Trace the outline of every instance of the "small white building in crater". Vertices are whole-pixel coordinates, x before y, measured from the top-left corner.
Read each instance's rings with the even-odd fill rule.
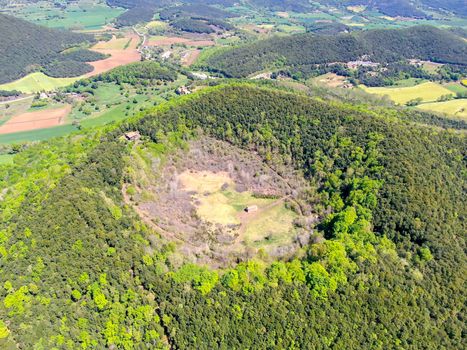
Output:
[[[250,213],[258,211],[258,209],[257,205],[252,205],[250,206],[249,206],[244,209],[246,211],[244,212]]]

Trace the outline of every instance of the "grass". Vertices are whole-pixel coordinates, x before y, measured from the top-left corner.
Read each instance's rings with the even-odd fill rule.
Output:
[[[293,222],[297,215],[287,208],[282,204],[273,207],[269,209],[256,219],[251,221],[247,227],[245,233],[245,237],[252,242],[254,246],[259,246],[267,244],[281,245],[285,245],[289,243],[293,237]]]
[[[467,99],[457,99],[443,102],[428,103],[417,106],[419,109],[442,113],[467,121]]]
[[[278,30],[285,33],[302,33],[306,32],[306,28],[302,26],[296,25],[292,25],[282,24],[277,26],[277,30]]]
[[[195,192],[194,198],[199,202],[197,213],[204,221],[224,225],[238,225],[243,222],[245,228],[243,233],[245,242],[260,242],[270,244],[290,240],[289,232],[293,230],[293,221],[297,215],[285,207],[284,203],[276,199],[262,198],[257,198],[249,191],[241,192],[235,191],[232,179],[225,173],[214,173],[206,171],[192,172],[186,171],[179,175],[179,179],[186,190]],[[258,206],[259,212],[248,214],[243,213],[245,208],[253,205]]]
[[[11,12],[12,14],[38,24],[53,28],[81,29],[82,30],[95,30],[100,29],[119,15],[125,11],[119,8],[112,8],[103,4],[97,4],[92,0],[80,0],[70,4],[63,10],[55,7],[51,4],[43,2],[36,4],[29,4]]]
[[[35,130],[22,132],[0,135],[0,144],[11,144],[23,142],[34,141],[39,141],[49,139],[54,137],[63,136],[77,130],[75,126],[69,125],[60,126],[49,128]]]
[[[93,49],[112,50],[124,50],[130,39],[125,37],[121,38],[119,38],[113,37],[112,39],[106,42],[100,42],[96,44],[93,48]]]
[[[409,79],[404,79],[396,81],[394,86],[397,87],[411,87],[416,86],[423,83],[427,82],[427,80],[418,78],[407,78]]]
[[[146,28],[150,29],[163,30],[168,28],[169,27],[168,23],[162,21],[156,20],[154,20],[146,24]]]
[[[443,65],[431,62],[424,62],[423,65],[423,69],[429,73],[434,74],[436,74],[439,67]]]
[[[55,78],[49,77],[43,73],[39,72],[35,72],[28,75],[20,79],[10,83],[0,85],[0,90],[16,90],[20,91],[24,93],[34,93],[42,91],[50,91],[60,87],[64,87],[69,85],[80,79],[80,77],[72,78]]]
[[[0,102],[0,125],[9,120],[12,116],[20,114],[26,112],[29,108],[35,96],[27,96],[29,97],[21,98],[16,100],[5,102]]]
[[[377,87],[373,88],[363,87],[364,90],[369,93],[383,95],[387,95],[395,102],[399,104],[404,104],[409,101],[418,98],[422,98],[422,102],[434,102],[440,97],[448,94],[452,94],[452,92],[439,84],[431,82],[427,82],[415,86],[398,88],[396,87]]]
[[[454,93],[463,93],[467,92],[467,87],[457,82],[452,82],[445,85],[443,86],[448,89]]]
[[[12,154],[0,154],[0,165],[12,164],[13,162],[14,155]]]

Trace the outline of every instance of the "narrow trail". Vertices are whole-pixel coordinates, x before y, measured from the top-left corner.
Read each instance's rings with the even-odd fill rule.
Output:
[[[146,44],[147,40],[147,36],[145,34],[139,33],[135,27],[132,27],[133,31],[141,38],[142,38],[142,40],[141,44],[138,45],[137,49],[139,53],[142,53],[142,49]]]

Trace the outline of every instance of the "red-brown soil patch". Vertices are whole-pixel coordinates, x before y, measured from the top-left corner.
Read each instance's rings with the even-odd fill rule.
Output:
[[[104,49],[94,48],[93,50],[101,53],[111,55],[106,59],[93,62],[88,63],[94,67],[93,71],[84,76],[89,77],[94,76],[108,71],[119,66],[139,61],[141,58],[141,56],[137,49],[138,45],[140,41],[140,37],[135,33],[130,33],[124,39],[131,39],[130,43],[126,49],[113,49],[109,48]],[[115,35],[111,40],[116,40]],[[98,47],[100,43],[99,43],[94,46]]]
[[[52,127],[60,125],[64,123],[66,117],[71,111],[72,105],[67,105],[61,108],[48,109],[34,112],[26,112],[13,117],[0,127],[0,134],[5,134],[23,131],[27,131]]]
[[[95,50],[102,53],[112,55],[108,58],[103,60],[88,63],[94,67],[94,70],[86,75],[86,77],[94,76],[108,71],[116,67],[139,61],[140,61],[141,57],[140,53],[135,49],[118,50],[105,49]]]
[[[182,61],[182,65],[185,66],[189,66],[195,63],[201,52],[200,50],[196,49],[197,50],[189,51],[183,56]]]

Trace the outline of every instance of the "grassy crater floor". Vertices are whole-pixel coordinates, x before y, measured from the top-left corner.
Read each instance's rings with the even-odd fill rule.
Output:
[[[138,144],[134,146],[128,168],[128,182],[124,187],[124,196],[148,225],[152,226],[163,237],[180,245],[179,252],[188,260],[217,267],[224,266],[250,258],[261,251],[273,257],[290,257],[311,238],[316,217],[311,207],[306,204],[307,183],[301,175],[289,171],[287,177],[280,176],[281,172],[264,163],[255,153],[242,150],[227,143],[206,138],[190,142],[186,149],[178,147],[178,151],[167,154],[161,153],[161,145]]]

